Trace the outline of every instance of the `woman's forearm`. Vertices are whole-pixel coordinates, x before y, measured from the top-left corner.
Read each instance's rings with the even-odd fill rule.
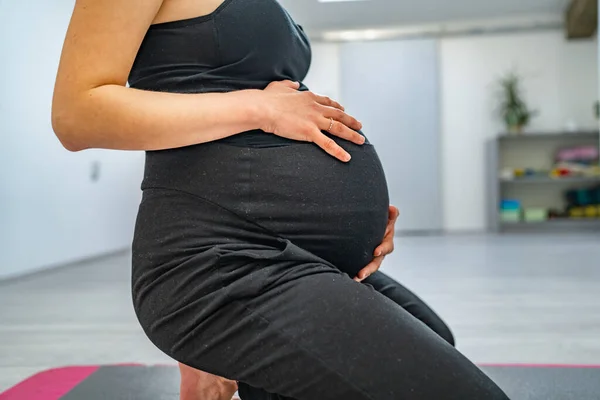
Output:
[[[261,128],[264,116],[260,99],[262,90],[247,90],[228,93],[184,94],[144,91],[111,84],[98,87],[79,94],[70,96],[55,94],[52,112],[52,125],[57,136],[65,147],[72,151],[94,148],[129,150],[157,150],[174,148],[213,141],[245,131]]]

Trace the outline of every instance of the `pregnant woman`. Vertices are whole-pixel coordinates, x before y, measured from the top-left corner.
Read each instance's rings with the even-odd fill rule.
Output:
[[[425,399],[488,400],[507,399],[503,392],[450,344],[451,336],[442,328],[436,333],[401,307],[403,288],[377,272],[361,284],[354,279],[373,258],[374,250],[382,243],[390,215],[386,179],[375,150],[361,132],[361,124],[334,101],[310,92],[301,82],[310,65],[310,49],[306,36],[276,0],[77,0],[63,49],[53,104],[53,128],[64,146],[71,151],[94,148],[146,151],[146,166],[133,246],[132,288],[135,311],[145,332],[157,347],[183,365],[238,382],[242,399],[353,400]]]

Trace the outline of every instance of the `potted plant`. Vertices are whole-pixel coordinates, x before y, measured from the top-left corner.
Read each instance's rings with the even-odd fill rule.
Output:
[[[512,72],[501,78],[500,82],[502,97],[501,101],[500,114],[510,133],[522,133],[523,128],[527,126],[537,112],[529,109],[522,97],[520,85],[520,78],[516,73]]]

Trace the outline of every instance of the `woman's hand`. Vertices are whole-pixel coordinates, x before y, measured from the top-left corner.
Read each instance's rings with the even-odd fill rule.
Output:
[[[399,214],[399,210],[393,206],[389,206],[389,213],[388,222],[382,244],[376,248],[374,255],[375,257],[373,261],[358,273],[357,277],[353,278],[356,282],[361,282],[380,269],[382,263],[385,257],[394,251],[394,242],[393,242],[395,230],[395,224]]]
[[[312,142],[334,157],[344,162],[348,162],[351,158],[349,154],[333,140],[321,131],[326,131],[331,134],[359,145],[364,144],[365,138],[356,131],[362,128],[362,124],[344,112],[344,108],[338,103],[326,97],[317,95],[307,91],[298,91],[299,83],[290,81],[272,82],[263,92],[267,96],[266,107],[266,118],[260,129],[279,136],[294,140]]]

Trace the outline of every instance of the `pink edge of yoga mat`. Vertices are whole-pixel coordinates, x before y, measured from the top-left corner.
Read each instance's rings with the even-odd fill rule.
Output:
[[[41,372],[31,377],[2,393],[0,393],[0,400],[58,400],[100,368],[100,366],[75,366],[71,367],[57,368]],[[507,363],[480,363],[479,367],[505,367],[538,368],[600,368],[600,365],[572,364],[529,364]],[[118,364],[118,366],[145,366],[142,364],[130,363],[128,364]],[[176,365],[170,364],[158,364],[155,366],[163,366],[176,367]]]
[[[99,366],[72,366],[74,367],[57,368],[41,372],[31,377],[2,393],[0,393],[0,400],[58,400],[72,389],[99,369]]]

